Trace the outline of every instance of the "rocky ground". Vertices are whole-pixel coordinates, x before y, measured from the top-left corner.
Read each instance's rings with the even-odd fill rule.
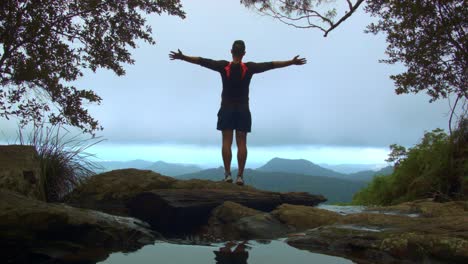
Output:
[[[365,212],[345,215],[313,207],[326,200],[323,196],[300,193],[279,193],[262,191],[246,186],[242,187],[227,183],[199,180],[179,180],[148,171],[127,169],[108,172],[94,176],[64,199],[63,203],[52,204],[26,197],[12,191],[0,190],[0,246],[9,250],[1,256],[12,263],[24,263],[26,258],[53,258],[69,263],[76,261],[92,263],[105,258],[112,252],[135,250],[146,244],[152,244],[156,239],[177,238],[189,235],[198,237],[210,242],[237,239],[272,239],[288,237],[287,242],[291,246],[316,252],[348,258],[358,263],[468,263],[468,202],[437,203],[430,201],[416,201],[391,207],[371,208]]]

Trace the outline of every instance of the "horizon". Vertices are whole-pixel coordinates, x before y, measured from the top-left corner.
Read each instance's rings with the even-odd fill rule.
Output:
[[[369,164],[361,163],[346,163],[338,164],[318,163],[310,160],[299,158],[301,159],[292,159],[281,157],[273,157],[273,158],[264,163],[260,163],[253,166],[246,166],[246,169],[251,169],[255,170],[265,165],[275,159],[280,159],[292,161],[303,160],[319,166],[325,168],[339,172],[332,168],[326,168],[329,167],[338,167],[342,166],[355,167],[367,167],[364,169],[355,171],[374,170],[378,170],[392,165],[388,162],[384,163],[367,163]],[[102,160],[94,159],[94,161],[98,163],[113,162],[119,163],[142,162],[147,162],[153,164],[159,163],[160,162],[172,165],[189,166],[194,166],[198,167],[203,170],[210,169],[216,169],[223,168],[222,164],[218,166],[214,165],[212,166],[205,164],[189,163],[169,162],[162,160],[151,160],[143,159],[121,160]],[[238,169],[237,164],[233,164],[232,169],[234,170]]]

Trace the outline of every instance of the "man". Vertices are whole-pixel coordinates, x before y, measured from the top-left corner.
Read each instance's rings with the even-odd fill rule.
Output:
[[[251,62],[243,63],[242,60],[245,54],[245,43],[241,40],[237,40],[233,43],[231,51],[232,57],[231,62],[223,60],[213,60],[200,57],[193,57],[184,55],[179,49],[177,53],[173,51],[168,55],[172,61],[177,59],[196,64],[221,73],[223,87],[221,106],[218,115],[217,129],[222,131],[222,154],[225,170],[224,181],[232,183],[231,170],[231,165],[232,155],[231,148],[233,139],[234,129],[236,135],[238,167],[238,172],[236,184],[243,185],[243,174],[247,157],[247,133],[251,132],[251,114],[249,108],[249,87],[251,79],[254,74],[260,73],[269,70],[294,65],[302,65],[306,63],[306,59],[296,56],[292,60],[257,63]]]

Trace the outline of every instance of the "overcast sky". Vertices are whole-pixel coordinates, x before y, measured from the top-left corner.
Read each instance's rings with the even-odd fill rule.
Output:
[[[273,70],[254,76],[250,89],[250,106],[253,118],[252,133],[248,135],[249,157],[246,167],[254,167],[276,156],[287,158],[305,158],[318,163],[384,163],[390,144],[395,143],[408,146],[416,144],[425,131],[447,127],[448,101],[442,101],[430,104],[426,95],[396,95],[389,74],[401,72],[404,68],[378,63],[379,59],[385,58],[385,38],[363,33],[364,27],[373,20],[360,10],[325,39],[319,31],[298,29],[284,25],[268,17],[263,17],[240,5],[238,1],[203,0],[199,1],[182,1],[187,15],[185,20],[164,15],[148,17],[157,43],[154,47],[143,43],[133,52],[136,63],[127,67],[127,74],[121,78],[106,70],[100,70],[95,74],[88,74],[76,83],[79,87],[94,89],[104,100],[100,106],[89,105],[90,112],[103,124],[104,131],[98,134],[108,140],[92,149],[102,160],[126,160],[139,158],[154,161],[196,163],[208,166],[221,165],[220,148],[221,134],[216,129],[217,112],[220,104],[221,82],[219,74],[196,65],[168,59],[168,53],[179,48],[187,55],[229,60],[232,42],[237,39],[245,40],[247,53],[243,61],[257,61],[288,60],[297,54],[307,58],[309,64]],[[7,141],[16,133],[16,123],[0,120],[2,136]]]

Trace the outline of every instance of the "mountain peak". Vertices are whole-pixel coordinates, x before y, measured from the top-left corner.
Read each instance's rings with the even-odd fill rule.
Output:
[[[276,157],[269,161],[263,166],[257,169],[261,171],[293,173],[317,176],[336,177],[341,175],[341,174],[332,170],[326,169],[319,166],[310,161],[303,159],[287,159]]]

